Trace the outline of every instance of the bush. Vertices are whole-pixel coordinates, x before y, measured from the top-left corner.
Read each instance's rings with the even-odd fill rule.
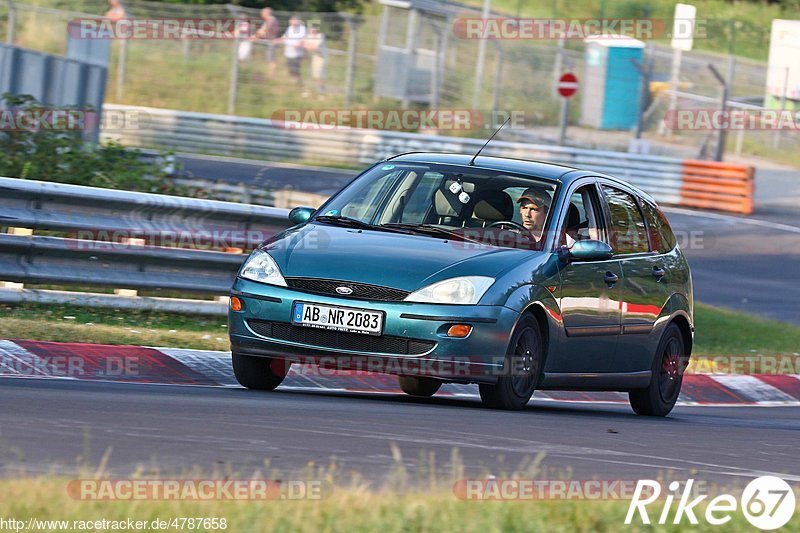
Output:
[[[85,140],[83,131],[63,129],[32,128],[28,129],[8,129],[0,134],[0,176],[146,192],[187,195],[192,191],[173,183],[165,171],[166,154],[162,157],[144,159],[140,151],[128,149],[113,141],[98,145]],[[42,105],[29,95],[13,95],[5,92],[2,97],[2,107],[6,112],[35,114],[50,111],[51,107]]]

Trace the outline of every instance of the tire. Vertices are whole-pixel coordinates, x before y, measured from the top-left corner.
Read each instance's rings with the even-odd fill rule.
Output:
[[[422,377],[398,376],[400,387],[405,393],[413,396],[426,397],[432,396],[438,391],[441,386],[442,382],[431,378]]]
[[[285,360],[232,353],[232,364],[236,380],[243,386],[249,389],[256,390],[270,391],[279,386],[284,379],[291,363],[286,362]]]
[[[660,342],[653,361],[651,381],[647,388],[629,391],[629,401],[634,412],[639,415],[664,417],[672,410],[678,398],[682,384],[683,372],[688,362],[688,358],[685,353],[684,340],[680,329],[674,322],[667,326]]]
[[[517,410],[526,406],[535,390],[541,375],[544,358],[542,337],[539,325],[536,319],[530,315],[525,315],[517,325],[511,339],[504,362],[503,373],[493,385],[483,384],[479,385],[480,396],[485,406],[496,409]]]

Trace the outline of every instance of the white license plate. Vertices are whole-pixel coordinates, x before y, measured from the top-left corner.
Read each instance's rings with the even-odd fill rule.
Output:
[[[366,334],[379,336],[382,332],[384,313],[380,311],[376,311],[335,306],[330,306],[301,302],[295,302],[293,307],[292,324],[340,331]]]

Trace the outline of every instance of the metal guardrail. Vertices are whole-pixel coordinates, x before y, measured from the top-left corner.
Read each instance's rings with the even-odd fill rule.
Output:
[[[148,148],[166,148],[177,151],[277,160],[319,160],[350,165],[365,165],[395,154],[414,151],[433,151],[475,153],[483,144],[485,140],[459,137],[340,127],[303,129],[295,125],[264,119],[108,104],[106,110],[140,115],[137,127],[103,134],[127,145]],[[482,151],[484,155],[547,161],[609,174],[619,177],[645,190],[661,203],[727,211],[745,214],[752,213],[754,169],[746,166],[721,163],[707,163],[704,172],[704,184],[711,189],[704,192],[704,203],[698,203],[692,186],[686,187],[685,178],[692,175],[697,162],[670,157],[494,140]],[[746,177],[748,184],[731,196],[727,186],[730,173]],[[717,195],[713,190],[718,181],[721,192]]]
[[[319,129],[295,129],[271,120],[143,107],[106,104],[105,110],[139,115],[136,127],[103,132],[103,137],[115,139],[129,146],[272,160],[319,160],[348,165],[364,165],[398,153],[420,151],[476,152],[485,142],[480,139],[351,128]],[[679,204],[683,160],[668,157],[502,141],[495,140],[482,152],[486,155],[543,160],[612,174],[641,187],[663,203]]]
[[[0,226],[61,232],[69,237],[42,235],[0,234],[0,280],[15,282],[108,287],[131,289],[154,289],[216,296],[227,294],[235,275],[245,256],[241,253],[289,226],[286,210],[277,208],[45,182],[0,178]],[[4,301],[14,301],[7,288],[0,297]],[[48,300],[42,294],[38,300]]]
[[[186,235],[202,232],[235,232],[244,236],[244,247],[250,247],[260,242],[262,233],[286,228],[286,210],[270,207],[156,194],[107,189],[66,184],[0,177],[0,195],[2,206],[0,213],[0,224],[7,226],[59,231],[98,231],[128,233],[128,238],[155,238],[172,233]]]

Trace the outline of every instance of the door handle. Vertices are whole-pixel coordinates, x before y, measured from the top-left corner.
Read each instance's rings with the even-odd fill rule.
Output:
[[[654,266],[652,270],[652,275],[660,281],[661,278],[665,276],[666,272],[663,268],[656,266]]]
[[[612,285],[616,283],[619,279],[619,277],[611,272],[606,272],[604,279],[604,280],[607,284]]]

